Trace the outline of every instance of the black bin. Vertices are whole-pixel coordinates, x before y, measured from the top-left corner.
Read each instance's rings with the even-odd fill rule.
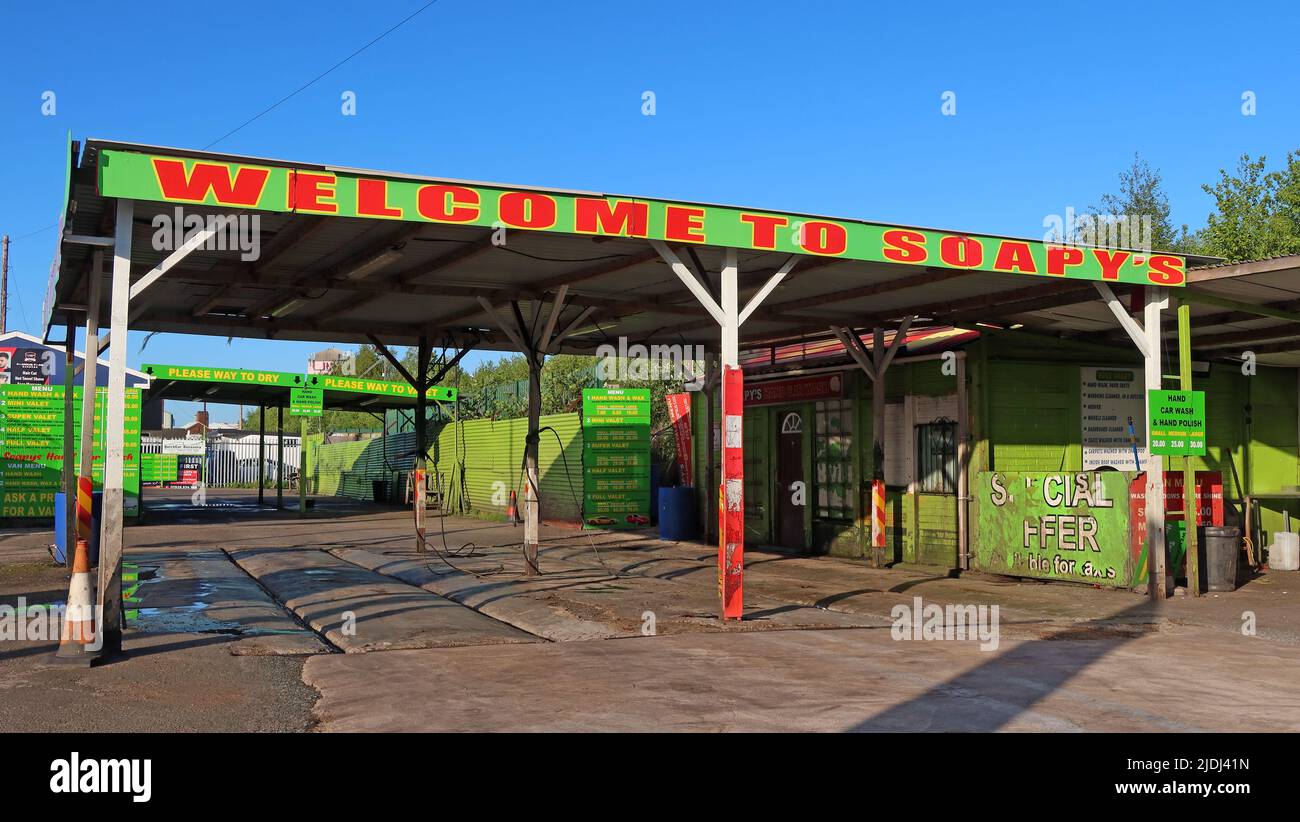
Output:
[[[1235,526],[1205,526],[1203,530],[1204,536],[1203,541],[1205,562],[1206,590],[1214,592],[1231,592],[1237,588],[1237,575],[1241,542],[1241,529]]]
[[[387,502],[387,482],[384,480],[374,480],[372,483],[372,496],[375,503],[383,504]]]

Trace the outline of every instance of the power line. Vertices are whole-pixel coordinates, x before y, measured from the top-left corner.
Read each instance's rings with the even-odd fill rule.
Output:
[[[226,139],[272,111],[287,101],[313,85],[339,68],[438,2],[440,0],[431,0],[412,13],[328,69],[297,89],[281,98],[271,105],[235,128],[205,146],[204,151]]]

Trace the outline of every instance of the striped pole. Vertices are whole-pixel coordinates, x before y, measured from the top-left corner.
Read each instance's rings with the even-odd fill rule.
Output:
[[[77,537],[85,540],[89,543],[91,538],[93,507],[93,479],[88,476],[80,476],[78,480],[76,506],[76,523]]]
[[[886,509],[885,484],[883,479],[872,479],[872,545],[877,567],[883,566],[884,561],[884,555],[886,544]]]

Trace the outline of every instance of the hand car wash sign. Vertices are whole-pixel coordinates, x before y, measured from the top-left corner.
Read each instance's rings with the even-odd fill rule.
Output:
[[[394,220],[650,239],[952,269],[966,269],[1050,277],[1171,286],[1185,285],[1185,259],[1176,255],[1052,244],[1036,241],[973,235],[783,213],[615,196],[520,189],[344,171],[321,166],[303,167],[238,163],[204,157],[103,150],[99,164],[99,186],[102,196],[241,209]]]
[[[1075,581],[1115,587],[1129,587],[1133,562],[1128,549],[1128,476],[1118,472],[1020,473],[981,472],[978,476],[976,566],[980,570],[1009,575]]]

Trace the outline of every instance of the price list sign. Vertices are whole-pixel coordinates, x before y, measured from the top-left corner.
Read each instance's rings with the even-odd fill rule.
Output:
[[[25,385],[0,385],[0,442],[3,446],[3,460],[0,464],[0,517],[52,517],[54,513],[54,495],[62,490],[64,415],[64,388],[60,386]],[[141,395],[139,389],[127,389],[125,398],[124,493],[123,509],[127,515],[137,515],[140,483],[139,456]],[[92,473],[96,489],[102,488],[104,461],[104,421],[106,417],[106,388],[96,390],[94,431],[92,443]],[[76,386],[73,401],[74,465],[81,464],[77,451],[80,439],[81,413],[81,388]]]
[[[636,528],[650,524],[650,389],[583,389],[583,404],[584,528]]]

